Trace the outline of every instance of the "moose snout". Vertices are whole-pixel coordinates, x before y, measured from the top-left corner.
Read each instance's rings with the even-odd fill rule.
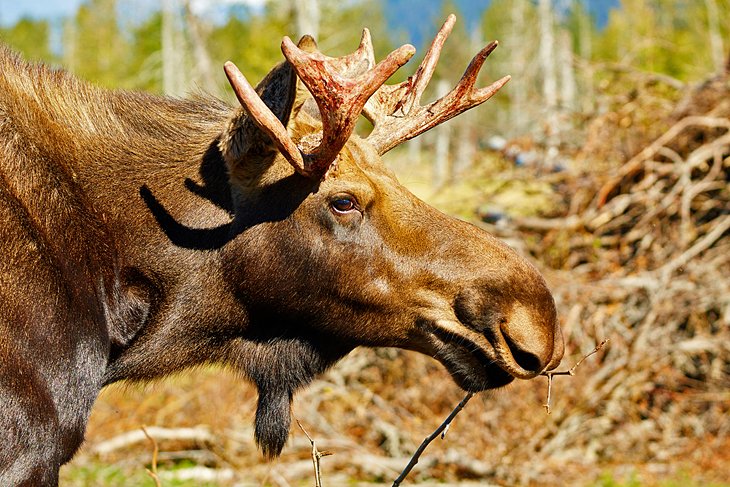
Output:
[[[536,290],[526,297],[509,299],[493,287],[483,286],[472,286],[461,291],[454,303],[454,311],[458,320],[468,328],[483,335],[491,345],[494,352],[494,362],[511,375],[517,378],[528,379],[558,366],[564,353],[563,337],[558,322],[554,301],[546,286],[535,286]]]
[[[531,310],[522,304],[516,303],[507,319],[501,321],[499,330],[509,353],[502,358],[512,366],[516,366],[515,375],[521,378],[530,378],[548,369],[555,368],[561,361],[564,351],[563,339],[554,308],[542,311],[547,313],[536,315],[535,310]]]

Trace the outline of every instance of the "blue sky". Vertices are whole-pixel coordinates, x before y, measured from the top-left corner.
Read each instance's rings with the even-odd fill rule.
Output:
[[[72,15],[85,0],[0,0],[0,25],[12,25],[24,16],[39,19],[55,20]],[[161,0],[124,0],[124,7],[126,12],[133,16],[145,15],[159,7]],[[261,5],[265,0],[216,0],[216,4],[235,3],[244,3],[252,5]],[[207,0],[190,0],[193,10],[204,9],[206,4],[211,3]]]
[[[56,20],[73,14],[84,0],[0,0],[0,24],[5,26],[14,24],[23,16]],[[430,33],[432,20],[441,14],[441,6],[442,0],[386,0],[388,4],[387,11],[391,26],[407,25],[411,35],[417,38],[412,40],[417,42],[421,35],[418,28],[420,24],[428,27]],[[478,19],[491,0],[452,0],[466,19]],[[610,8],[616,8],[619,4],[619,0],[584,0],[590,10],[596,17],[598,25],[604,25]],[[134,11],[147,13],[159,4],[159,0],[125,0],[125,6]],[[218,3],[230,2],[245,3],[260,5],[265,0],[217,0]],[[192,0],[193,7],[201,8],[208,0]],[[554,0],[557,5],[563,0]],[[424,18],[429,20],[423,23]]]
[[[0,25],[11,25],[17,22],[21,17],[26,16],[37,18],[56,18],[70,15],[77,9],[82,0],[0,0]]]

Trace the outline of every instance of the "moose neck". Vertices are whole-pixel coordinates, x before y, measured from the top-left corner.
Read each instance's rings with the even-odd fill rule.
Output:
[[[269,309],[249,310],[228,283],[241,278],[242,269],[227,267],[225,263],[258,258],[253,247],[262,243],[256,226],[285,218],[288,208],[266,209],[250,204],[236,213],[226,167],[217,147],[219,132],[233,112],[212,101],[207,105],[198,101],[193,112],[188,102],[149,97],[150,103],[166,116],[126,122],[144,124],[130,128],[121,126],[113,136],[89,137],[84,143],[94,149],[82,152],[74,162],[73,173],[105,226],[114,254],[116,275],[104,278],[103,294],[111,339],[110,362],[104,378],[105,384],[125,379],[147,380],[204,362],[224,362],[234,365],[260,387],[288,396],[350,350],[352,346],[332,343],[312,331],[305,340],[279,331],[307,326]],[[166,134],[166,137],[123,137],[130,132],[149,134]],[[264,407],[281,407],[281,398],[264,400]],[[175,354],[168,353],[174,342]],[[119,101],[128,101],[124,93]],[[93,153],[94,159],[83,159]]]

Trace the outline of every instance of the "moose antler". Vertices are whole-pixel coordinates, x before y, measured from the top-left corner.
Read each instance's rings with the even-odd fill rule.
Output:
[[[426,106],[419,106],[420,99],[430,80],[437,64],[443,44],[453,28],[456,18],[452,13],[440,29],[424,59],[413,77],[397,85],[385,85],[380,88],[364,107],[363,113],[375,125],[367,140],[372,143],[381,155],[404,141],[412,138],[486,101],[511,79],[507,75],[482,89],[474,89],[476,79],[485,60],[498,45],[497,41],[493,41],[479,52],[472,60],[456,87],[448,94]]]
[[[316,44],[310,36],[304,36],[297,47],[289,37],[284,37],[281,48],[284,55],[311,93],[319,108],[323,129],[320,136],[305,137],[297,144],[292,140],[283,124],[269,109],[236,66],[229,61],[225,64],[224,69],[237,97],[257,125],[270,136],[276,146],[298,173],[310,177],[323,176],[353,132],[358,117],[362,112],[375,126],[368,139],[381,155],[402,142],[418,135],[491,98],[511,77],[506,76],[481,89],[474,88],[477,76],[485,60],[499,44],[495,41],[483,48],[472,60],[458,84],[451,92],[426,106],[421,106],[419,102],[434,72],[444,43],[455,23],[455,17],[452,13],[441,27],[424,59],[413,77],[397,85],[384,85],[385,81],[415,54],[415,48],[407,44],[392,52],[376,66],[369,30],[364,29],[360,45],[356,51],[348,55],[335,58],[326,56],[316,50]]]
[[[308,177],[323,176],[353,132],[356,121],[368,99],[397,69],[408,61],[416,51],[412,45],[405,45],[392,52],[382,61],[373,67],[372,46],[369,33],[365,30],[359,49],[350,55],[337,58],[328,57],[316,51],[316,44],[310,36],[304,36],[297,47],[288,36],[282,40],[282,51],[312,95],[319,108],[323,127],[321,136],[315,141],[305,137],[298,145],[292,140],[284,126],[265,104],[243,75],[233,63],[227,62],[224,67],[227,76],[241,104],[246,108],[254,122],[269,135],[280,151],[297,172]]]

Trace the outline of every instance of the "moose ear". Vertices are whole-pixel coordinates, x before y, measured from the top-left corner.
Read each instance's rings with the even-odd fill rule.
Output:
[[[219,147],[229,168],[230,173],[238,179],[248,179],[259,174],[272,162],[276,152],[276,147],[270,136],[259,128],[245,108],[241,107],[231,119],[222,134],[219,143]],[[283,62],[273,68],[257,86],[255,90],[262,101],[284,126],[288,125],[297,96],[297,76],[290,62]]]

